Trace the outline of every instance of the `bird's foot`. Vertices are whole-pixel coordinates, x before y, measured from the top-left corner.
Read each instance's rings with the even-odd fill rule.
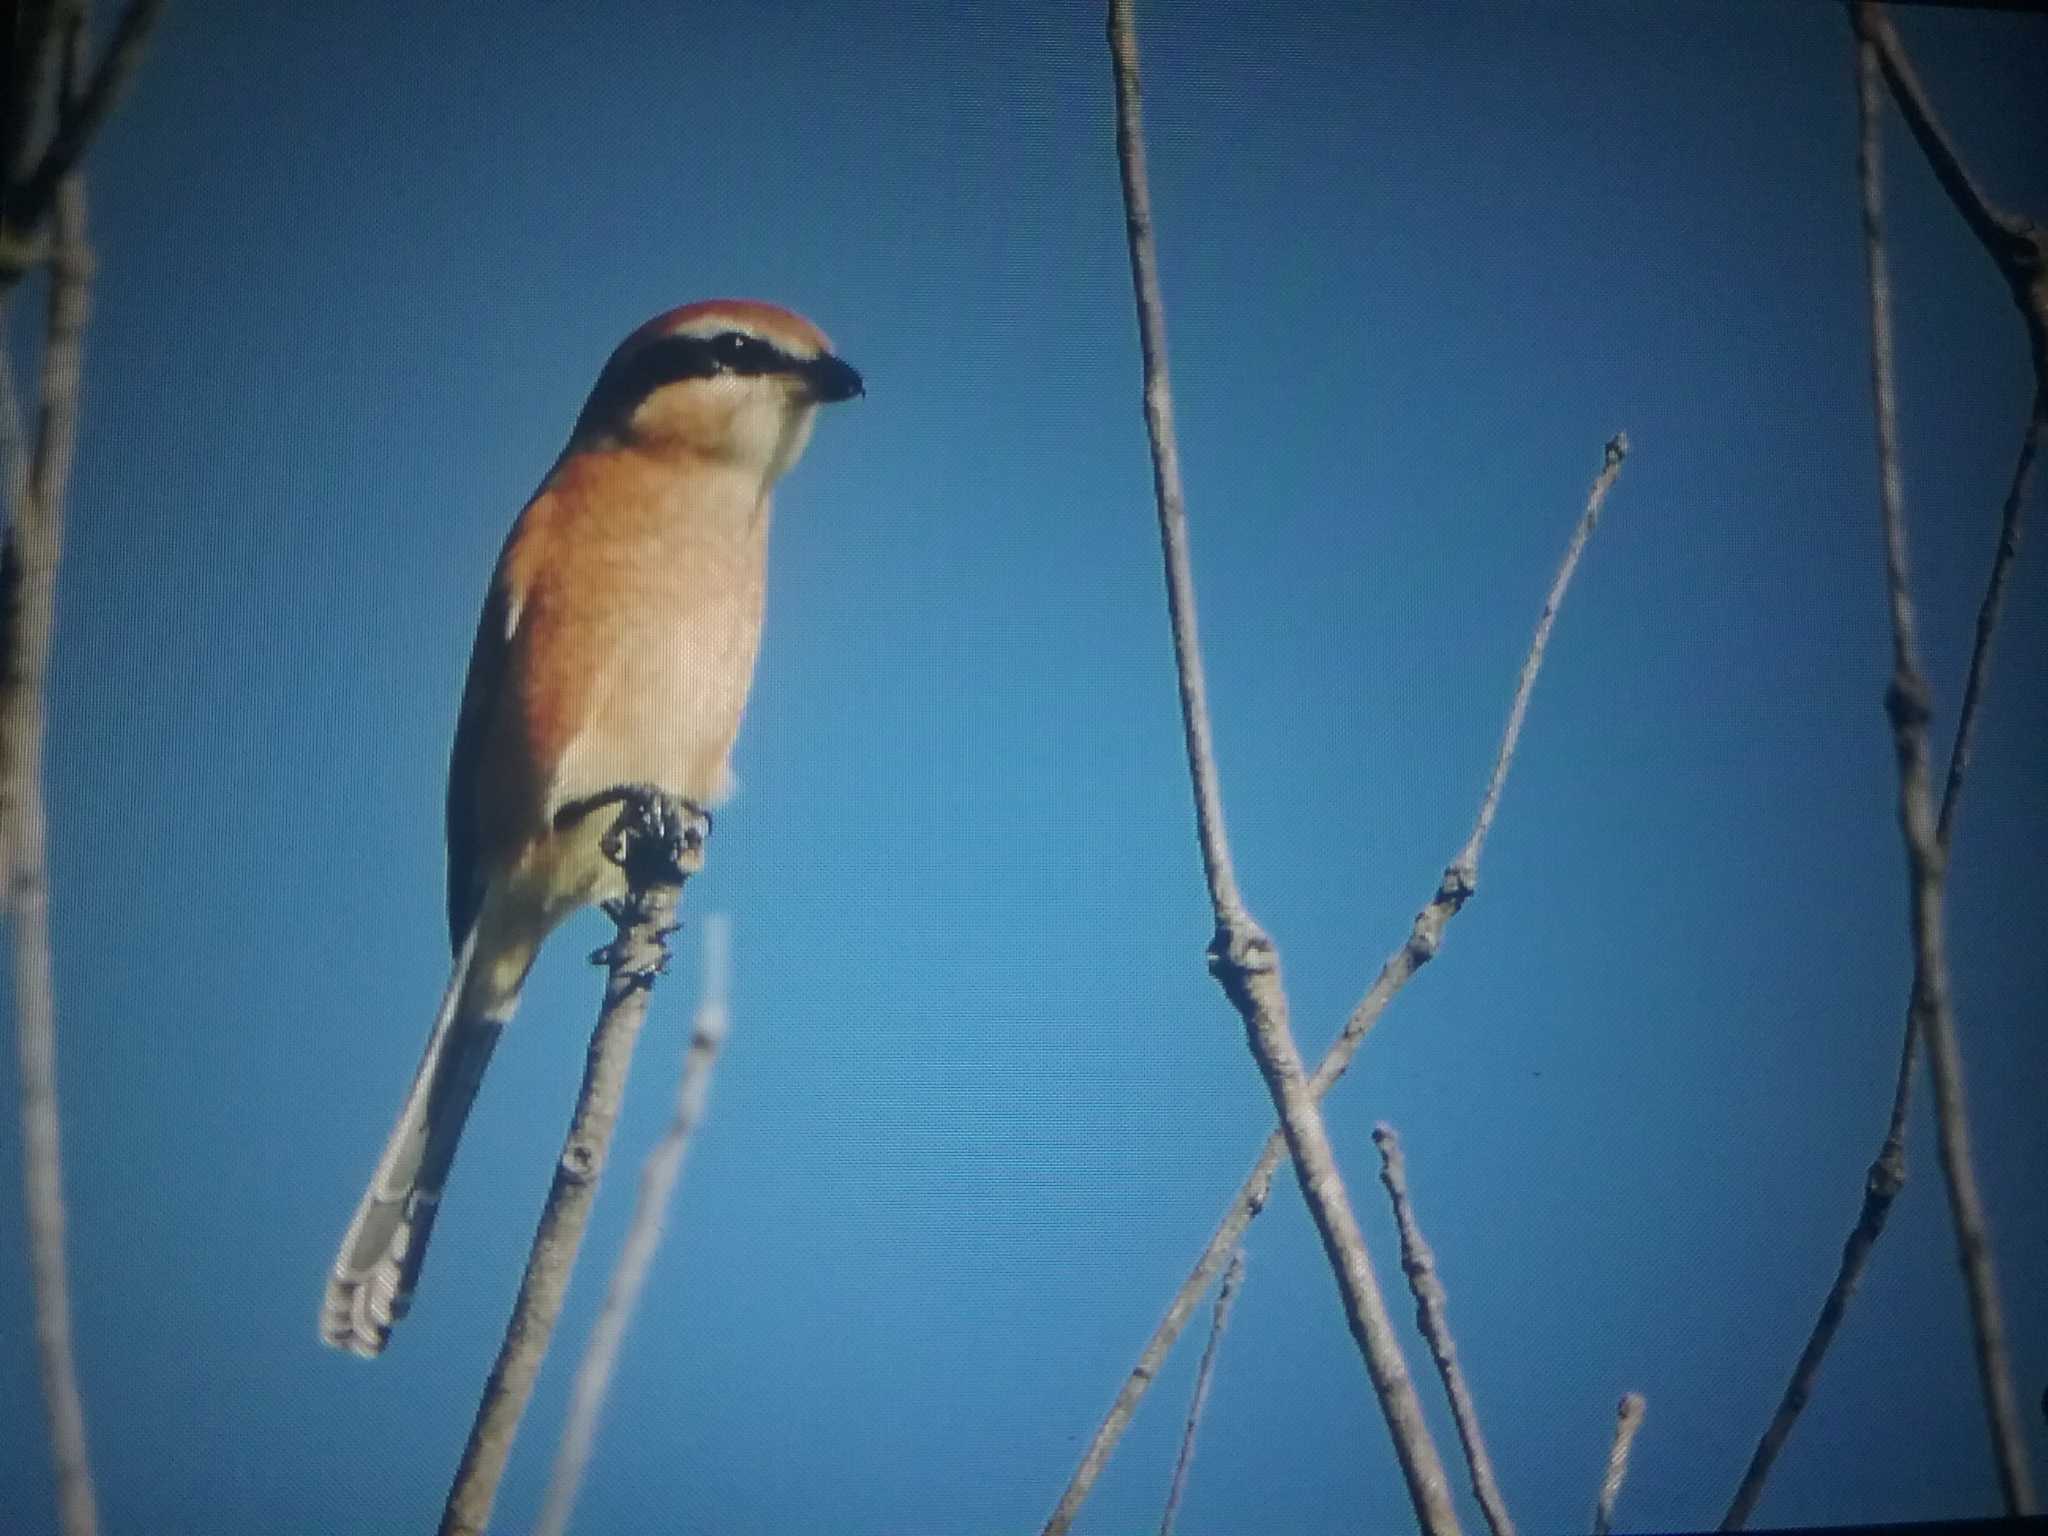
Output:
[[[598,843],[606,857],[626,870],[630,879],[672,883],[701,869],[704,845],[713,827],[711,811],[691,800],[644,782],[615,786],[564,805],[555,813],[554,822],[557,831],[610,804],[620,804],[620,813]]]
[[[673,917],[676,888],[702,868],[704,844],[713,822],[709,812],[694,802],[646,783],[616,786],[563,807],[555,819],[559,828],[610,803],[621,808],[599,840],[600,851],[626,874],[627,892],[623,897],[601,903],[601,908],[620,928],[620,938],[590,955],[591,963],[611,967],[626,964],[637,981],[648,985],[667,966],[666,938],[680,928],[674,921],[661,922],[648,937],[654,941],[650,947],[641,938],[628,946],[627,932],[659,915]],[[656,895],[663,887],[669,888],[665,899]]]

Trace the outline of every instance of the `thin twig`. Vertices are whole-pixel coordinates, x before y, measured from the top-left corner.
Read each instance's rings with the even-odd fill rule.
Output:
[[[572,1387],[568,1415],[535,1536],[565,1536],[589,1461],[598,1421],[623,1342],[662,1236],[666,1212],[681,1174],[692,1135],[705,1110],[712,1072],[729,1028],[730,920],[716,913],[703,921],[703,965],[700,1000],[682,1069],[671,1122],[644,1162],[634,1213],[601,1310]]]
[[[52,0],[24,0],[12,9],[14,23],[9,88],[0,109],[0,131],[5,143],[0,145],[0,177],[9,188],[26,180],[37,160],[39,131],[59,91],[62,30],[59,18],[66,8]]]
[[[10,372],[7,391],[10,520],[0,561],[0,591],[4,591],[4,678],[0,684],[0,860],[6,870],[6,904],[12,927],[16,1030],[21,1072],[23,1173],[40,1368],[56,1479],[61,1528],[68,1536],[86,1536],[97,1529],[96,1506],[75,1357],[65,1255],[66,1222],[61,1159],[43,772],[45,717],[44,686],[52,640],[56,583],[63,539],[63,508],[76,440],[83,344],[92,265],[86,238],[83,180],[75,172],[57,189],[47,328],[39,382],[40,408],[35,444],[25,463]]]
[[[1345,1072],[1355,1053],[1395,995],[1437,954],[1445,927],[1477,890],[1479,861],[1514,753],[1554,621],[1578,562],[1628,450],[1626,435],[1619,434],[1607,444],[1604,461],[1550,588],[1519,681],[1476,826],[1401,943],[1386,960],[1310,1079],[1310,1090],[1319,1100]],[[1128,1374],[1043,1529],[1042,1536],[1065,1536],[1144,1396],[1208,1288],[1269,1197],[1272,1179],[1287,1150],[1283,1134],[1276,1129]]]
[[[653,983],[666,961],[666,937],[675,930],[682,881],[701,864],[701,844],[686,844],[678,856],[642,819],[647,808],[629,800],[616,828],[630,885],[628,896],[612,909],[618,935],[598,956],[610,970],[572,1121],[533,1242],[518,1296],[443,1512],[439,1536],[483,1536],[509,1452],[544,1359],[576,1259],[623,1098],[633,1050],[647,1009]]]
[[[1414,1214],[1405,1176],[1405,1158],[1394,1127],[1381,1122],[1372,1133],[1382,1159],[1381,1179],[1388,1192],[1401,1241],[1403,1267],[1416,1302],[1418,1327],[1430,1349],[1446,1391],[1468,1467],[1472,1489],[1493,1536],[1514,1536],[1515,1528],[1501,1494],[1448,1321],[1448,1298],[1436,1272],[1435,1259]]]
[[[1602,1481],[1593,1524],[1593,1536],[1608,1536],[1616,1503],[1626,1477],[1632,1445],[1645,1413],[1645,1399],[1640,1393],[1631,1392],[1624,1395],[1619,1402],[1616,1425]]]
[[[2032,472],[2048,432],[2048,379],[2035,391],[2021,444],[2002,509],[1998,541],[1976,622],[1973,648],[1968,667],[1936,834],[1945,851],[1951,841],[1959,789],[1969,770],[1981,697],[1988,680],[1993,643],[2001,613],[2010,569],[2019,552],[2023,529],[2024,509]]]
[[[1884,1138],[1867,1171],[1859,1213],[1843,1247],[1839,1268],[1772,1418],[1762,1435],[1721,1523],[1722,1530],[1741,1529],[1753,1513],[1775,1463],[1813,1391],[1821,1365],[1839,1329],[1907,1177],[1905,1138],[1919,1038],[1919,1012],[1909,1001],[1893,1098]],[[1981,605],[1936,830],[1936,841],[1945,857],[1949,849],[1962,786],[1965,782],[2009,570],[2018,553],[2028,481],[2044,435],[2048,433],[2048,396],[2037,394],[2003,507],[1998,541]]]
[[[1962,1066],[1949,993],[1943,924],[1944,855],[1933,801],[1928,736],[1930,692],[1918,662],[1899,462],[1889,277],[1883,240],[1879,145],[1879,49],[1866,33],[1871,7],[1859,2],[1854,13],[1858,31],[1859,176],[1872,334],[1872,379],[1894,668],[1886,699],[1899,777],[1899,814],[1909,867],[1909,918],[1916,973],[1913,1005],[1926,1046],[1935,1099],[1939,1151],[1969,1300],[1984,1406],[2007,1514],[2032,1514],[2034,1497],[2011,1379],[1989,1239],[1970,1154]]]
[[[1161,1521],[1160,1536],[1170,1536],[1184,1495],[1200,1425],[1206,1406],[1217,1356],[1230,1311],[1243,1278],[1244,1254],[1241,1248],[1234,1253],[1221,1285],[1214,1310],[1211,1330],[1198,1367],[1195,1385]]]
[[[1434,1536],[1458,1530],[1444,1472],[1402,1356],[1291,1029],[1276,947],[1244,906],[1232,868],[1209,723],[1167,368],[1164,311],[1159,289],[1139,107],[1139,84],[1132,0],[1111,0],[1108,24],[1117,99],[1117,141],[1143,356],[1145,412],[1151,448],[1186,745],[1203,861],[1217,930],[1209,948],[1211,969],[1244,1022],[1247,1039],[1281,1120],[1300,1184],[1342,1295],[1345,1313],[1380,1404],[1419,1522]]]
[[[1975,183],[1940,122],[1886,13],[1868,0],[1855,0],[1851,20],[1859,36],[1875,48],[1894,101],[1954,206],[1997,265],[2023,315],[2030,339],[2037,392],[2048,392],[2048,232],[2032,220],[1994,204]]]
[[[35,132],[35,121],[26,118],[0,202],[0,293],[5,293],[34,267],[40,248],[36,232],[55,202],[58,183],[75,169],[134,78],[165,0],[130,0],[88,81],[63,93],[53,133],[30,168],[23,151]],[[68,16],[84,16],[84,5],[51,7],[55,22],[51,35],[64,33]],[[31,95],[17,111],[39,114],[33,91],[42,73],[34,58],[27,62]]]
[[[1546,597],[1529,650],[1522,665],[1508,719],[1474,828],[1453,866],[1463,872],[1466,897],[1476,888],[1477,862],[1491,828],[1519,740],[1537,674],[1541,667],[1558,611],[1584,549],[1596,525],[1607,494],[1630,447],[1625,433],[1618,433],[1605,445],[1602,471],[1595,480],[1585,508],[1575,528]]]
[[[1980,191],[1942,127],[1888,18],[1874,10],[1860,20],[1864,33],[1876,45],[1890,92],[1955,207],[1998,265],[2026,319],[2037,377],[2021,443],[2001,512],[1998,539],[1977,620],[1936,828],[1936,841],[1946,857],[1969,767],[2009,572],[2019,550],[2031,475],[2048,429],[2048,356],[2040,340],[2048,331],[2048,296],[2037,279],[2042,266],[2042,237],[2031,221],[1996,207]],[[1908,1004],[1892,1105],[1883,1141],[1866,1173],[1860,1210],[1844,1246],[1838,1270],[1780,1400],[1722,1520],[1723,1530],[1740,1529],[1754,1512],[1772,1468],[1813,1391],[1818,1373],[1906,1180],[1905,1136],[1919,1041],[1918,1011]]]
[[[163,0],[133,0],[118,21],[95,69],[80,91],[68,92],[53,133],[31,170],[21,165],[9,180],[0,214],[0,293],[29,269],[21,258],[34,253],[33,234],[52,207],[58,183],[75,168],[131,83],[163,6]],[[82,15],[82,6],[70,8]]]

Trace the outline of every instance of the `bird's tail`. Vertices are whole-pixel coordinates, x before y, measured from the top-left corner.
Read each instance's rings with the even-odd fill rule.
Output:
[[[510,1011],[501,1007],[486,1015],[464,1000],[476,943],[474,928],[457,956],[450,981],[407,1098],[341,1244],[328,1283],[319,1323],[322,1342],[369,1359],[385,1349],[392,1327],[406,1314],[422,1264],[443,1188],[477,1090]]]

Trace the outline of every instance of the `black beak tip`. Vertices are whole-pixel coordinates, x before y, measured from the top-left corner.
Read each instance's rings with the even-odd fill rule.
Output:
[[[827,354],[816,359],[810,367],[811,382],[815,399],[822,403],[833,403],[865,395],[864,380],[856,369],[836,356]]]

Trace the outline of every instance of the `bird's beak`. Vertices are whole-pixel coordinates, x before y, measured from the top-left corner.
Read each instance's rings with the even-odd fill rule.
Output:
[[[862,377],[856,369],[835,355],[823,354],[803,364],[802,373],[809,387],[812,400],[821,403],[840,402],[865,393]]]

